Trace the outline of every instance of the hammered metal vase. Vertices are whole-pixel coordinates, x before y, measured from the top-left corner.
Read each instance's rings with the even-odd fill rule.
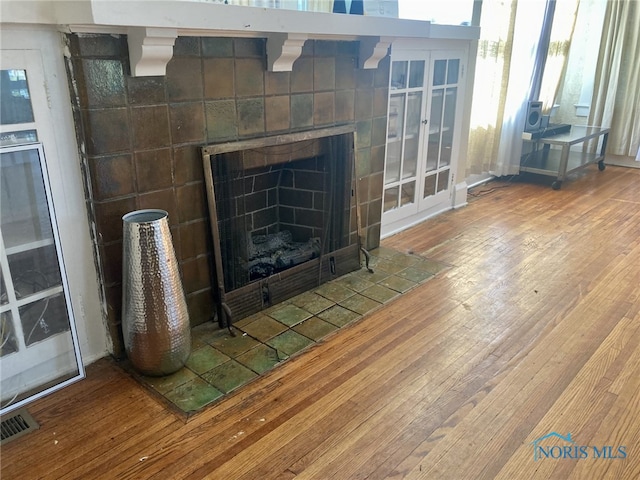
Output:
[[[160,376],[171,374],[183,367],[190,354],[191,338],[189,317],[168,222],[168,213],[162,210],[139,210],[123,215],[123,289],[122,326],[126,353],[134,368],[145,375]]]

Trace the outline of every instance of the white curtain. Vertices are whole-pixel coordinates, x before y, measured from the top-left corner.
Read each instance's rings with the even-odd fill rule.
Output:
[[[522,149],[522,135],[533,77],[537,47],[545,13],[546,1],[540,0],[519,0],[517,4],[514,29],[513,43],[504,110],[497,157],[490,170],[491,174],[498,176],[518,174]]]
[[[607,151],[612,154],[640,158],[640,2],[611,0],[607,4],[597,66],[593,98],[589,118],[590,124],[607,126],[611,128],[608,140]]]
[[[479,174],[488,172],[498,176],[518,174],[522,148],[522,136],[528,104],[531,95],[544,102],[547,112],[553,103],[566,64],[567,52],[574,26],[577,0],[560,0],[556,5],[549,41],[549,47],[543,74],[541,62],[536,69],[536,54],[545,55],[538,51],[547,5],[546,0],[483,0],[480,24],[481,34],[478,49],[473,97],[467,166],[467,174]],[[542,73],[542,85],[538,84]],[[545,43],[539,47],[545,49]]]
[[[490,173],[497,176],[517,174],[522,150],[522,134],[533,77],[536,54],[546,6],[546,0],[483,0],[480,24],[481,32],[476,63],[467,167],[467,174]]]

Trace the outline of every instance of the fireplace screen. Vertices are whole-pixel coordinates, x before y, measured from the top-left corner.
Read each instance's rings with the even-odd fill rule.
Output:
[[[214,246],[215,278],[221,309],[219,318],[228,317],[228,323],[315,287],[334,277],[360,267],[353,176],[353,127],[348,126],[207,146],[202,149]]]

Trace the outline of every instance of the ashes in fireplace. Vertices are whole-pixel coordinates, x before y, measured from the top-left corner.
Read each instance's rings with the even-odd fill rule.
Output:
[[[223,326],[298,294],[316,287],[322,283],[360,267],[360,252],[354,178],[354,126],[344,126],[207,146],[202,149],[214,251],[215,275],[219,320]]]

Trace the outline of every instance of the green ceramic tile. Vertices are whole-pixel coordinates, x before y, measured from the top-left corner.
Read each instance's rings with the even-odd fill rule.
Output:
[[[396,291],[381,285],[374,285],[360,293],[364,296],[380,303],[386,303],[400,294]]]
[[[288,304],[278,308],[269,311],[268,315],[278,321],[290,327],[299,323],[312,316],[310,313],[292,304]]]
[[[165,394],[166,398],[173,403],[184,412],[190,412],[198,410],[222,396],[222,392],[198,377]]]
[[[403,293],[407,291],[416,286],[416,283],[406,279],[393,275],[392,275],[377,283],[384,286],[399,292]]]
[[[307,292],[292,298],[290,302],[294,305],[301,308],[314,315],[334,305],[336,303],[313,292]]]
[[[271,369],[281,361],[276,350],[268,345],[261,344],[236,358],[238,362],[255,372],[261,374]]]
[[[372,283],[379,283],[383,280],[389,277],[391,274],[382,270],[374,270],[373,273],[370,272],[364,268],[362,269],[352,273],[352,275]]]
[[[281,352],[287,355],[292,355],[310,345],[314,342],[306,337],[292,330],[288,330],[268,341],[267,344]]]
[[[263,315],[253,322],[242,327],[242,330],[252,337],[262,342],[263,342],[287,330],[287,326],[265,315]]]
[[[228,356],[208,345],[194,350],[193,350],[185,365],[191,370],[198,374],[204,373],[229,360]]]
[[[372,250],[369,252],[372,257],[384,258],[389,259],[399,254],[397,253],[400,253],[396,250],[381,246],[377,248]]]
[[[209,344],[216,339],[225,335],[226,331],[220,329],[217,323],[207,322],[207,323],[194,327],[191,331],[192,345],[192,349],[196,349]]]
[[[318,341],[338,328],[334,325],[317,317],[313,317],[292,328],[298,333],[308,338]]]
[[[159,377],[153,377],[143,376],[141,377],[142,381],[151,386],[160,393],[164,394],[192,380],[198,376],[187,368],[183,368],[175,373],[167,376]]]
[[[248,324],[265,317],[266,316],[263,310],[259,312],[249,316],[233,322],[233,326],[236,327],[241,328]]]
[[[213,347],[232,358],[237,356],[256,346],[259,342],[247,335],[238,333],[234,338],[227,333],[226,334],[214,340],[211,344]]]
[[[382,270],[388,273],[393,274],[397,273],[406,267],[393,261],[389,259],[379,258],[372,257],[370,264],[374,271]]]
[[[429,278],[433,277],[433,274],[427,271],[420,268],[413,267],[409,267],[401,271],[396,274],[397,276],[411,281],[416,283],[420,283],[424,281]]]
[[[225,393],[229,392],[257,377],[257,374],[234,360],[231,360],[223,364],[202,375],[202,378],[219,390]]]
[[[353,290],[334,282],[328,282],[321,286],[315,290],[316,293],[335,302],[339,302],[355,294]]]
[[[192,352],[184,368],[172,375],[164,377],[137,377],[152,387],[185,412],[197,410],[273,368],[290,356],[313,344],[326,336],[430,278],[451,266],[444,263],[383,247],[370,251],[372,273],[363,268],[275,306],[235,322],[234,327],[239,336],[231,337],[226,329],[220,329],[216,323],[210,322],[192,329]]]
[[[192,345],[195,339],[197,343],[196,348],[203,344],[210,345],[214,342],[218,341],[226,335],[230,335],[226,329],[222,330],[217,323],[208,322],[191,329],[191,341]]]
[[[352,311],[337,305],[318,314],[318,317],[338,327],[342,327],[360,317],[360,315]]]
[[[354,296],[350,297],[339,303],[339,305],[343,307],[353,311],[361,315],[363,315],[373,310],[381,305],[381,303],[359,294]]]
[[[363,277],[355,274],[347,274],[340,278],[335,281],[335,283],[346,287],[356,292],[360,292],[374,285],[374,283]]]

